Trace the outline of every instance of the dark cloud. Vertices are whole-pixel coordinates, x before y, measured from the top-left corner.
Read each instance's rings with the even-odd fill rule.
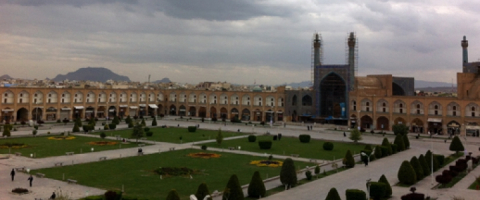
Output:
[[[68,5],[78,7],[95,4],[102,4],[121,3],[134,4],[138,3],[138,0],[0,0],[0,4],[13,4],[25,6],[38,6],[59,5]]]

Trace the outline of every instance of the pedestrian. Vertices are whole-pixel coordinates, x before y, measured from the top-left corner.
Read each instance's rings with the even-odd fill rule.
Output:
[[[31,174],[30,177],[26,180],[29,180],[29,184],[31,188],[32,186],[33,177]]]
[[[364,162],[365,166],[368,166],[368,158],[364,159]]]
[[[14,181],[15,172],[13,168],[11,172],[12,173],[10,173],[12,181]]]
[[[346,133],[344,131],[343,133],[344,137],[346,137]]]
[[[284,123],[284,129],[286,127],[286,123]]]
[[[313,130],[313,126],[310,126],[310,130]]]
[[[49,197],[51,198],[48,198],[52,200],[56,198],[56,195],[54,191],[53,194]]]

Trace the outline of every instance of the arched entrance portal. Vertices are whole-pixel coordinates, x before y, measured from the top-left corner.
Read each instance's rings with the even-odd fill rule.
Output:
[[[106,107],[104,106],[99,106],[97,110],[97,117],[100,118],[105,118],[106,116]]]
[[[169,110],[169,114],[172,115],[176,115],[177,111],[176,113],[176,106],[175,105],[171,105]]]
[[[196,108],[193,106],[189,108],[189,116],[196,117]]]
[[[85,117],[91,119],[89,118],[94,118],[95,114],[94,109],[93,107],[87,107],[85,111]]]
[[[56,112],[57,114],[57,109],[53,107],[50,107],[46,109],[46,120],[50,121],[55,120],[57,120]]]
[[[331,73],[325,77],[320,83],[319,87],[320,95],[320,115],[323,117],[336,116],[338,117],[342,115],[341,108],[343,102],[343,106],[346,99],[346,85],[344,80],[338,75],[334,73]]]
[[[236,117],[238,120],[239,118],[240,120],[238,110],[236,108],[232,108],[234,109],[231,109],[230,115],[231,119],[234,119]]]
[[[253,120],[258,121],[262,121],[262,112],[258,109],[257,108],[254,112],[255,119]]]
[[[32,115],[33,119],[31,120],[38,121],[42,120],[43,110],[43,109],[39,107],[35,107],[32,111]]]
[[[211,107],[210,112],[210,118],[217,118],[217,111],[215,107]]]
[[[223,121],[227,119],[228,113],[227,109],[223,107],[220,109],[220,117],[222,120]]]
[[[296,111],[297,110],[294,110],[291,117],[292,117],[291,121],[294,122],[298,121],[297,120],[298,115]]]
[[[248,109],[244,109],[242,112],[242,120],[246,121],[250,121],[250,111]]]
[[[206,117],[206,108],[205,107],[201,107],[199,110],[199,117],[204,118]]]
[[[159,116],[164,113],[164,110],[162,109],[164,109],[162,105],[163,104],[158,104],[157,107],[158,107],[157,110],[157,115]]]
[[[442,119],[440,118],[428,118],[428,132],[431,134],[441,134],[442,132]]]
[[[460,134],[461,127],[460,123],[459,123],[455,121],[449,121],[451,122],[447,123],[447,134],[452,135],[456,135]]]
[[[411,126],[411,130],[409,131],[416,133],[421,133],[425,132],[423,130],[424,125],[423,121],[417,118],[416,118],[412,121]]]
[[[361,120],[361,128],[367,130],[365,129],[369,129],[372,128],[373,122],[372,118],[370,116],[366,115],[362,117]]]
[[[358,119],[357,121],[357,116],[354,114],[353,113],[350,117],[350,128],[355,128],[357,127]]]
[[[274,112],[270,109],[269,110],[265,112],[265,120],[266,118],[265,122],[267,123],[271,122],[269,121],[275,122],[274,116]]]
[[[394,120],[394,124],[396,125],[400,124],[407,125],[405,119],[404,119],[400,117],[399,117]]]
[[[179,107],[179,116],[186,116],[186,107],[182,105]]]
[[[16,121],[24,121],[24,122],[28,121],[28,110],[25,108],[20,108],[17,112],[17,117]]]
[[[378,118],[377,119],[376,128],[377,130],[388,131],[389,129],[389,122],[388,118],[387,118],[383,116],[382,116]]]
[[[110,106],[108,109],[108,117],[112,119],[116,116],[117,112],[116,107],[114,106]]]

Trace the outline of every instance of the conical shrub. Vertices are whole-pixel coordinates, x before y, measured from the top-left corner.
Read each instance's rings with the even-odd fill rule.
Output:
[[[341,199],[338,192],[337,192],[336,188],[331,188],[327,195],[328,196],[324,199],[327,200],[341,200]]]
[[[168,194],[166,200],[180,200],[179,193],[178,195],[177,191],[172,189]]]
[[[380,146],[376,146],[374,152],[375,157],[378,158],[382,158],[383,154],[382,155],[381,147]]]
[[[355,165],[355,161],[351,152],[349,151],[351,150],[347,150],[346,154],[343,160],[344,163],[343,164],[348,168],[353,168]]]
[[[429,164],[429,169],[432,169],[432,165],[431,164],[433,163],[433,172],[430,173],[432,173],[438,169],[439,168],[439,164],[437,160],[438,159],[432,158],[433,153],[432,155],[432,153],[429,149],[425,155],[425,158],[427,162],[428,166]],[[433,162],[432,161],[433,159]]]
[[[210,195],[210,193],[206,184],[207,183],[201,183],[198,187],[196,192],[195,195],[197,199],[202,200],[206,197],[204,196]]]
[[[416,174],[414,169],[410,163],[410,162],[405,160],[402,163],[397,174],[397,177],[401,184],[411,185],[417,182]]]
[[[394,142],[395,145],[396,143],[397,147],[397,151],[399,152],[405,150],[405,144],[403,138],[403,136],[399,134],[397,135],[396,136]]]
[[[413,156],[410,161],[410,163],[412,166],[414,168],[417,179],[417,181],[423,179],[424,177],[423,169],[418,159],[414,156]]]
[[[382,146],[388,147],[387,148],[388,155],[383,155],[385,156],[392,155],[393,151],[391,145],[388,140],[387,138],[384,138],[382,142]]]
[[[407,149],[409,149],[410,145],[410,144],[407,134],[405,134],[404,136],[403,134],[403,139],[405,147],[405,151]]]
[[[280,175],[280,179],[282,184],[287,186],[287,188],[289,188],[295,186],[297,183],[297,178],[295,166],[293,160],[290,158],[288,158],[284,160],[281,170]]]
[[[260,178],[260,173],[257,171],[255,171],[248,187],[248,195],[249,197],[260,198],[265,197],[266,193],[266,189],[263,181],[261,177]]]
[[[239,182],[239,181],[236,175],[235,174],[231,176],[227,184],[226,189],[229,192],[226,194],[224,194],[223,199],[226,200],[243,200],[244,198],[244,194]]]
[[[382,175],[378,181],[379,182],[384,183],[386,185],[385,190],[386,188],[386,192],[384,197],[387,198],[389,198],[392,194],[392,190],[391,186],[385,176],[386,175]]]
[[[463,145],[458,136],[455,136],[451,142],[450,145],[449,150],[451,151],[455,151],[457,153],[460,151],[464,151],[465,149]]]
[[[418,159],[423,170],[424,176],[426,176],[430,175],[431,172],[429,171],[431,171],[429,167],[423,154],[421,154]]]

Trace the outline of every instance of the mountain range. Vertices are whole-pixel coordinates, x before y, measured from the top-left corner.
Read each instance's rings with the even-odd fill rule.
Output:
[[[57,82],[67,80],[65,79],[71,80],[75,80],[79,81],[86,80],[102,82],[106,82],[107,80],[124,81],[130,81],[129,77],[119,75],[106,68],[94,67],[89,67],[85,68],[81,68],[76,71],[68,73],[65,75],[59,74],[54,78],[52,80]]]
[[[426,88],[449,87],[452,87],[452,83],[440,82],[436,82],[419,80],[415,80],[414,85],[415,83],[415,89]],[[285,85],[290,86],[293,88],[297,88],[300,87],[302,88],[311,86],[311,81],[304,81],[300,82],[295,82],[287,84]],[[456,84],[453,85],[456,89]]]

